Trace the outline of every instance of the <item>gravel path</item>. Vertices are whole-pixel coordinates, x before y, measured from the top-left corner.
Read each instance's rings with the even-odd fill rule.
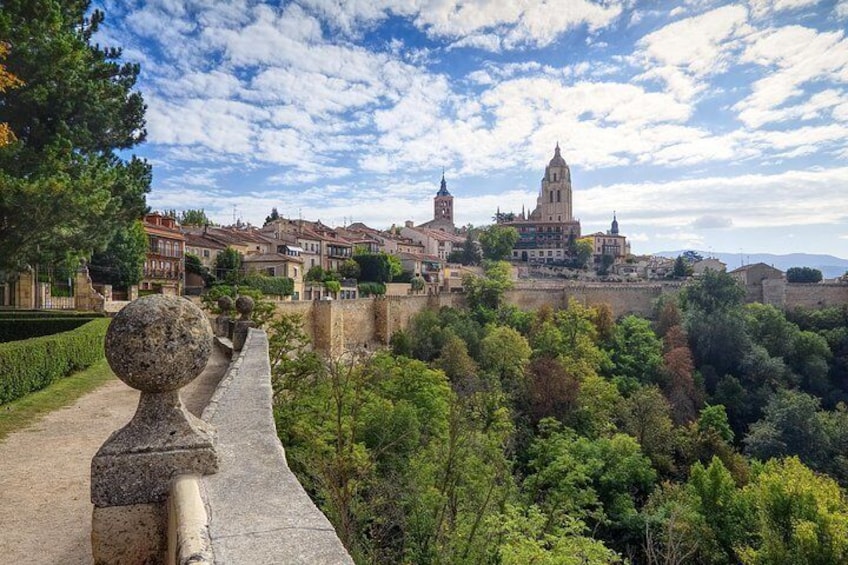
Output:
[[[50,413],[29,428],[11,434],[0,442],[0,563],[17,565],[52,563],[67,565],[88,565],[92,563],[90,537],[92,506],[90,500],[90,463],[95,453],[112,432],[126,424],[134,413],[139,393],[114,379],[65,408]],[[195,414],[202,409],[227,367],[227,359],[215,349],[205,372],[182,392],[185,405]]]

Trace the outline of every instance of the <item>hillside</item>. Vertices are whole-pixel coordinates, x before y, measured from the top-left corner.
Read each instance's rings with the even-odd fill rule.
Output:
[[[792,267],[809,267],[819,269],[825,278],[835,278],[843,275],[848,269],[848,260],[825,254],[816,254],[796,253],[783,255],[763,253],[742,254],[738,253],[710,252],[700,250],[696,251],[705,257],[712,256],[727,264],[729,271],[737,268],[742,264],[749,264],[762,262],[784,271]],[[686,250],[678,250],[676,251],[663,251],[655,254],[661,256],[675,258]]]

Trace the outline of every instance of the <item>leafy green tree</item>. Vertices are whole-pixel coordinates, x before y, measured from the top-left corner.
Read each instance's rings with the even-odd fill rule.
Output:
[[[749,540],[750,536],[749,525],[753,519],[750,507],[742,497],[731,474],[719,458],[714,457],[706,468],[700,462],[696,462],[691,470],[687,488],[693,498],[694,509],[702,516],[707,528],[702,534],[699,544],[699,562],[708,563],[729,563],[737,561],[736,548]]]
[[[572,243],[570,247],[570,252],[573,259],[573,267],[580,269],[586,269],[594,251],[592,238],[580,238]]]
[[[318,282],[322,282],[325,278],[325,272],[323,268],[319,265],[315,265],[310,268],[307,272],[305,276],[306,281]]]
[[[621,417],[622,429],[636,439],[644,452],[651,460],[655,468],[662,473],[669,474],[674,470],[673,456],[676,446],[675,437],[671,415],[671,409],[667,401],[657,387],[640,387],[628,398],[623,402]]]
[[[791,267],[786,272],[786,278],[789,283],[817,283],[822,281],[822,272],[818,269],[807,267]]]
[[[540,432],[529,449],[528,475],[523,485],[531,503],[536,504],[548,517],[549,523],[563,523],[568,517],[583,519],[591,526],[602,531],[620,547],[639,542],[642,536],[642,528],[636,505],[649,494],[657,477],[647,458],[643,455],[637,442],[629,436],[621,434],[591,440],[577,435],[570,429],[562,429],[553,420],[543,420],[540,424]]]
[[[519,238],[518,232],[514,227],[495,224],[479,231],[479,240],[484,258],[491,261],[501,261],[509,258],[513,249]]]
[[[216,277],[220,280],[228,282],[230,284],[238,284],[242,278],[242,258],[240,252],[229,246],[218,254],[215,259],[215,267]]]
[[[385,254],[387,260],[389,264],[389,268],[391,276],[390,281],[400,276],[403,272],[403,268],[402,264],[400,260],[397,256],[389,254]]]
[[[384,253],[376,254],[359,254],[354,256],[353,260],[359,265],[361,280],[366,281],[386,283],[393,281],[393,268],[390,256]]]
[[[69,255],[81,257],[103,249],[119,229],[126,229],[146,211],[145,197],[151,182],[150,165],[136,157],[124,161],[122,154],[145,139],[144,104],[141,95],[133,90],[140,66],[120,63],[121,49],[101,47],[91,43],[91,38],[105,19],[100,9],[89,12],[89,0],[5,0],[0,15],[0,37],[10,47],[5,63],[8,71],[24,82],[16,88],[3,92],[0,104],[0,123],[7,123],[18,139],[0,150],[0,268],[14,271],[24,265],[42,262],[59,262]]]
[[[659,384],[661,377],[661,369],[663,364],[662,347],[662,341],[656,336],[648,320],[630,315],[622,319],[616,326],[613,335],[611,357],[616,375],[627,379],[631,379],[641,384]]]
[[[484,263],[484,270],[485,276],[481,277],[468,273],[463,276],[463,285],[469,305],[472,309],[485,308],[496,311],[501,304],[504,293],[512,287],[512,269],[508,262],[502,261]]]
[[[741,304],[745,294],[744,290],[733,276],[722,271],[707,270],[701,278],[694,283],[688,286],[682,291],[681,296],[686,309],[697,309],[707,314],[711,314],[717,311],[732,309]]]
[[[600,541],[587,536],[588,529],[583,521],[575,518],[565,517],[560,524],[551,526],[544,513],[536,506],[523,507],[509,504],[502,513],[492,518],[492,524],[497,533],[498,544],[493,548],[493,561],[505,565],[523,565],[531,563],[537,565],[608,565],[622,562],[621,556],[609,549]]]
[[[819,398],[800,392],[789,390],[780,390],[770,400],[764,411],[764,417],[759,421],[751,425],[750,432],[744,439],[746,450],[750,455],[762,460],[790,455],[798,456],[807,465],[819,471],[827,472],[842,480],[848,479],[848,462],[843,451],[845,447],[844,438],[846,432],[841,429],[848,421],[843,413],[832,413],[821,410]]]
[[[744,495],[755,510],[756,520],[748,523],[756,528],[756,539],[749,545],[739,548],[740,561],[747,565],[773,565],[793,563],[848,563],[848,504],[844,493],[832,479],[815,473],[794,457],[782,460],[771,459],[761,469],[755,478],[744,490]]]
[[[214,225],[206,214],[204,209],[193,209],[183,210],[180,214],[178,219],[181,225],[188,226],[197,226]]]
[[[498,326],[490,329],[480,344],[480,360],[481,368],[497,376],[505,390],[514,394],[524,390],[524,372],[531,355],[531,349],[525,337],[515,330],[504,326]]]
[[[148,248],[148,239],[143,227],[142,222],[137,220],[129,225],[126,229],[119,229],[115,234],[105,250],[92,255],[89,267],[92,279],[97,282],[105,284],[111,284],[114,288],[122,290],[139,283],[143,276],[143,269]]]
[[[346,259],[339,267],[339,273],[343,278],[356,279],[360,277],[361,273],[361,269],[358,262],[352,259]]]

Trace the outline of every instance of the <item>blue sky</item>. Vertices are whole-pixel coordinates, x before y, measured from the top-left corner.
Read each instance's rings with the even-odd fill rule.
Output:
[[[558,141],[572,170],[574,210],[586,233],[607,229],[614,210],[636,253],[685,248],[735,252],[812,252],[848,255],[848,0],[753,0],[743,3],[701,1],[665,2],[562,0],[308,0],[277,4],[238,0],[159,0],[151,2],[100,0],[107,18],[97,42],[124,47],[124,59],[142,64],[139,88],[146,98],[148,141],[136,151],[154,164],[154,184],[147,201],[155,209],[204,208],[213,220],[230,224],[234,218],[260,225],[273,206],[284,216],[317,219],[332,225],[361,221],[378,228],[431,219],[433,199],[444,167],[458,223],[488,224],[496,209],[517,211],[534,205],[544,167]]]

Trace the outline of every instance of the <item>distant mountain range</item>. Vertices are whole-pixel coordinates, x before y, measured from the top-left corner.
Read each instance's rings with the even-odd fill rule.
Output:
[[[825,279],[840,277],[848,271],[848,260],[829,255],[797,253],[783,255],[760,253],[732,253],[712,252],[697,250],[703,257],[714,257],[725,263],[729,271],[737,268],[744,264],[764,263],[784,271],[792,267],[808,267],[819,269]],[[663,251],[654,254],[664,257],[675,258],[686,250],[677,251]]]

